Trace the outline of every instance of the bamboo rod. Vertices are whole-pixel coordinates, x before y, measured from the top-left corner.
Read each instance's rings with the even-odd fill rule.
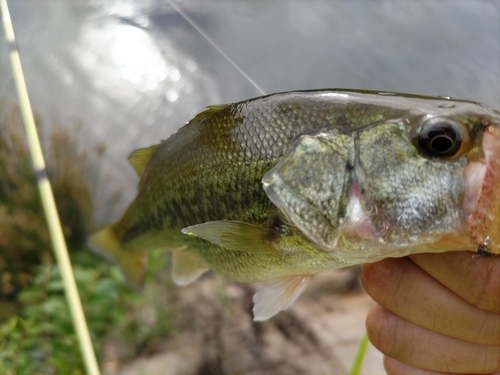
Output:
[[[45,163],[31,107],[22,69],[20,58],[15,39],[14,31],[8,8],[7,0],[0,0],[0,7],[5,33],[9,48],[9,52],[13,73],[29,147],[44,211],[54,251],[61,275],[68,304],[87,372],[90,375],[99,375],[99,369],[91,341],[81,302],[79,296],[67,250],[50,183],[47,175]]]

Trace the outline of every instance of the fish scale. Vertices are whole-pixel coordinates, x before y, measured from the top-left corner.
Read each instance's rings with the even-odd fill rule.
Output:
[[[498,164],[484,158],[483,136],[488,129],[488,138],[500,138],[499,131],[489,131],[500,126],[500,115],[474,102],[400,94],[391,95],[351,90],[319,90],[275,94],[232,104],[209,107],[168,139],[155,146],[133,152],[129,159],[140,178],[138,195],[118,222],[108,225],[90,239],[90,246],[120,263],[131,285],[138,289],[143,283],[149,252],[160,249],[173,250],[172,275],[177,284],[187,284],[210,268],[233,280],[243,282],[265,282],[254,297],[256,320],[265,319],[290,305],[316,273],[331,269],[415,253],[481,249],[482,254],[499,250],[500,234],[493,233],[500,209],[489,212],[488,203],[500,185],[499,173],[484,173],[484,169]],[[481,190],[482,179],[486,175],[487,186]],[[496,151],[490,158],[499,158]],[[470,210],[475,212],[471,223]]]

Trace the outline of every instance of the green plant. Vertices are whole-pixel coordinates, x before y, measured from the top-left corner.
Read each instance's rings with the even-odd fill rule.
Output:
[[[28,285],[33,275],[34,267],[52,261],[52,255],[48,233],[23,131],[19,109],[5,100],[0,100],[0,302],[11,302],[15,300],[16,294]],[[61,126],[53,125],[48,135],[46,153],[49,175],[53,189],[65,236],[70,248],[75,249],[81,248],[91,224],[91,200],[89,184],[85,173],[90,167],[90,159],[77,145],[75,132],[77,127],[73,125],[73,131],[67,130]],[[0,322],[8,317],[0,314]]]
[[[38,267],[31,285],[19,293],[18,297],[22,305],[17,316],[13,316],[0,327],[0,375],[70,374],[72,375],[85,374],[78,345],[64,295],[58,269],[54,263]],[[172,310],[167,299],[162,300],[158,298],[158,285],[151,284],[149,290],[140,296],[133,293],[126,283],[118,266],[98,261],[90,252],[82,252],[72,255],[75,276],[96,353],[101,357],[106,340],[111,336],[130,348],[131,357],[151,351],[157,339],[168,334],[171,328],[171,318]]]
[[[84,374],[82,359],[57,268],[53,259],[47,230],[23,132],[18,108],[0,99],[0,375],[72,374]],[[61,126],[52,126],[45,143],[48,171],[69,249],[77,285],[96,352],[102,357],[106,340],[112,336],[122,345],[127,345],[131,356],[150,351],[158,337],[167,334],[170,328],[170,305],[167,299],[158,299],[158,286],[150,285],[144,294],[137,296],[128,288],[119,268],[94,255],[85,247],[85,241],[92,226],[90,188],[93,182],[86,177],[95,172],[96,162],[78,147],[76,140],[76,126],[72,131]],[[153,258],[153,271],[147,278],[151,281],[155,270],[165,264],[165,254],[155,254]],[[97,156],[105,150],[102,144],[96,151]]]
[[[358,350],[354,359],[353,362],[349,375],[358,375],[360,374],[362,365],[365,358],[366,352],[368,347],[369,341],[368,335],[365,332],[365,334],[361,340],[359,345]]]
[[[76,374],[85,374],[77,341],[65,299],[58,269],[55,264],[42,266],[38,269],[31,285],[21,292],[18,297],[22,305],[18,315],[12,317],[0,327],[0,340],[2,347],[0,354],[0,374],[49,374],[53,373]],[[124,318],[137,297],[130,291],[117,267],[102,262],[96,264],[89,254],[82,253],[73,256],[74,272],[96,352],[102,354],[102,344],[117,322]]]

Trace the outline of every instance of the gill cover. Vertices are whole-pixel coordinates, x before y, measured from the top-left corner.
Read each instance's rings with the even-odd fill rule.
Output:
[[[262,179],[264,189],[269,198],[285,215],[291,224],[299,228],[306,237],[318,246],[324,249],[331,249],[335,247],[348,200],[350,185],[350,178],[349,165],[352,165],[354,146],[352,136],[345,134],[340,129],[334,129],[326,133],[320,133],[313,136],[306,135],[299,138],[292,148]]]

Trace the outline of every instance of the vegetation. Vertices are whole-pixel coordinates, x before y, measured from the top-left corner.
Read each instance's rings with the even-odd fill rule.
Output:
[[[66,374],[81,375],[85,374],[80,352],[61,283],[58,269],[55,263],[38,267],[31,285],[18,294],[18,299],[22,305],[17,314],[9,318],[4,324],[0,325],[0,340],[2,349],[0,353],[0,374],[4,375]],[[113,337],[129,348],[130,357],[134,358],[141,353],[149,351],[158,337],[167,335],[170,329],[171,314],[168,301],[153,301],[151,293],[139,296],[131,292],[117,266],[97,261],[92,254],[82,252],[72,256],[75,277],[96,352],[101,361],[106,340]]]
[[[39,267],[30,286],[19,293],[18,299],[23,305],[18,314],[10,318],[0,329],[0,335],[2,342],[2,350],[0,354],[0,374],[49,374],[53,373],[76,374],[84,374],[83,367],[76,337],[63,291],[57,266],[48,264]],[[128,290],[118,269],[103,263],[96,267],[86,266],[84,256],[73,257],[75,276],[94,344],[97,353],[102,353],[102,344],[111,326],[122,319],[133,302],[133,298]]]
[[[34,177],[27,146],[22,129],[18,108],[0,101],[0,256],[0,302],[14,301],[19,291],[28,286],[33,276],[35,266],[52,262],[52,252],[46,224]],[[89,185],[85,177],[90,161],[83,152],[79,151],[75,140],[63,127],[55,126],[50,134],[48,142],[48,171],[63,226],[64,233],[70,248],[81,249],[91,224],[91,202]]]
[[[59,271],[53,259],[50,242],[22,128],[18,108],[0,101],[0,348],[0,375],[49,374],[84,374],[84,368],[59,275]],[[91,158],[79,148],[74,133],[60,126],[54,126],[45,140],[48,171],[72,261],[75,276],[94,346],[99,357],[103,356],[106,339],[114,337],[127,346],[132,357],[148,349],[156,337],[167,334],[170,326],[169,308],[158,297],[154,300],[146,293],[140,297],[131,292],[117,266],[109,264],[87,250],[85,243],[92,226],[91,184],[86,176],[94,169]],[[153,319],[144,319],[145,305]]]

